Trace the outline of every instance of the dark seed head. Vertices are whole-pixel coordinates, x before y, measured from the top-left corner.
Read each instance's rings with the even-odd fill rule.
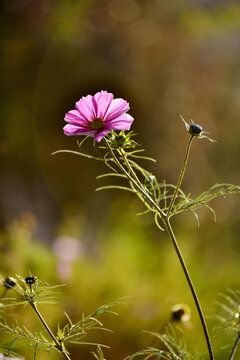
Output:
[[[172,312],[172,320],[175,321],[180,322],[184,314],[184,310],[183,309],[179,309]]]
[[[7,277],[4,282],[4,286],[8,289],[14,287],[16,285],[16,281],[15,279],[11,277]]]
[[[25,280],[26,284],[27,284],[31,285],[35,283],[37,279],[38,278],[33,276],[29,276],[25,278]]]
[[[189,128],[189,133],[194,136],[195,136],[199,135],[202,131],[202,127],[201,126],[196,124],[192,124]]]
[[[189,320],[190,319],[190,315],[191,311],[188,305],[184,304],[177,304],[179,305],[175,305],[172,309],[171,316],[171,320],[174,322],[184,322]]]

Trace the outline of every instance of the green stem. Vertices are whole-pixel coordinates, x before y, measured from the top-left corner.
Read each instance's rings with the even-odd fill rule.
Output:
[[[125,151],[122,148],[121,153],[121,154],[129,171],[132,175],[141,188],[143,188],[144,192],[145,190],[142,186],[141,182],[137,176],[135,172],[131,166],[127,158]]]
[[[161,218],[165,218],[166,215],[165,214],[144,189],[143,187],[139,185],[136,181],[126,170],[122,165],[118,159],[110,145],[106,139],[104,139],[105,143],[111,154],[116,164],[120,169],[128,178],[143,195],[149,202],[158,212]]]
[[[172,242],[175,250],[177,254],[179,260],[185,276],[190,289],[197,309],[200,319],[201,323],[204,333],[208,349],[209,356],[211,360],[214,360],[214,356],[212,348],[208,331],[205,319],[200,304],[199,300],[189,273],[187,267],[185,263],[179,247],[174,233],[170,223],[169,219],[166,219],[164,222],[165,227]]]
[[[169,219],[171,215],[171,211],[177,196],[177,194],[181,185],[182,181],[185,171],[189,155],[191,144],[193,140],[194,136],[191,136],[187,148],[184,159],[183,164],[176,187],[172,198],[169,207],[167,215],[163,212],[141,185],[136,175],[129,162],[125,163],[129,171],[126,170],[117,157],[114,152],[107,140],[105,139],[105,143],[111,154],[116,164],[120,169],[143,195],[148,202],[154,206],[164,223],[166,229],[171,240],[173,244],[181,265],[190,289],[198,312],[205,337],[208,349],[210,360],[214,360],[214,356],[205,320],[198,298],[192,282],[191,278],[186,266],[182,255],[173,231],[170,223]],[[133,176],[132,178],[131,173]]]
[[[181,170],[176,187],[173,195],[171,199],[167,214],[167,218],[168,217],[171,215],[171,211],[174,205],[178,192],[182,182],[187,164],[189,155],[192,142],[194,138],[192,135],[188,143],[184,158],[183,163]]]
[[[31,303],[31,305],[33,309],[36,313],[46,330],[54,342],[56,347],[62,354],[67,360],[71,360],[71,359],[65,351],[63,350],[61,345],[49,327],[42,316],[38,309],[34,303]]]
[[[240,340],[240,332],[239,334],[238,332],[237,337],[234,343],[233,348],[231,352],[229,360],[233,360],[237,349],[238,344]]]
[[[194,137],[192,134],[188,143],[180,173],[175,190],[170,202],[166,217],[164,221],[164,224],[176,252],[182,268],[193,297],[200,319],[207,345],[209,354],[211,360],[214,360],[214,356],[207,327],[203,312],[201,308],[199,300],[189,273],[187,267],[185,263],[179,247],[174,233],[169,220],[171,213],[173,207],[180,188],[182,183],[188,161],[191,145]]]

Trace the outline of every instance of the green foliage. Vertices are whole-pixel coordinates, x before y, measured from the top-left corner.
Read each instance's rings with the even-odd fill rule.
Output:
[[[231,351],[229,359],[230,360],[236,359],[236,354],[240,339],[240,291],[238,290],[227,289],[226,292],[219,295],[222,300],[217,302],[220,310],[216,317],[218,320],[218,325],[216,328],[216,330],[224,331],[224,333],[237,334],[234,342],[232,345],[232,340],[230,340],[231,345],[228,346],[227,345],[227,349],[231,347]]]
[[[49,352],[52,349],[56,347],[53,342],[49,341],[43,332],[34,333],[29,330],[24,326],[20,326],[16,318],[14,323],[10,324],[5,320],[0,322],[0,333],[8,333],[10,338],[13,338],[13,340],[9,342],[8,346],[6,347],[7,351],[5,349],[4,353],[8,355],[12,355],[13,353],[12,349],[13,349],[17,342],[21,341],[25,341],[30,346],[34,348],[34,359],[36,358],[36,354],[38,350],[45,351]]]
[[[190,199],[190,195],[185,195],[181,188],[177,189],[176,185],[166,183],[165,181],[159,183],[154,175],[134,160],[144,160],[155,161],[154,159],[140,155],[145,149],[130,150],[140,145],[131,139],[136,134],[131,131],[126,134],[123,131],[118,135],[112,130],[107,137],[105,145],[100,145],[98,149],[108,150],[112,147],[112,151],[108,152],[101,158],[75,151],[65,150],[58,151],[54,153],[65,152],[75,154],[93,159],[104,161],[107,166],[113,171],[99,175],[97,179],[112,178],[126,180],[130,186],[126,186],[115,184],[106,185],[97,188],[96,191],[114,189],[123,190],[135,193],[148,209],[138,215],[143,214],[153,211],[155,222],[159,229],[164,230],[159,222],[164,214],[168,213],[169,206],[176,190],[176,203],[172,206],[170,214],[167,215],[171,217],[184,211],[189,211],[194,214],[199,225],[199,220],[196,211],[203,207],[208,208],[213,214],[215,220],[216,216],[214,210],[207,203],[218,197],[240,193],[240,186],[229,184],[216,184],[206,191],[205,191],[194,199]],[[89,137],[87,135],[79,146]],[[150,196],[153,201],[148,201]],[[117,141],[118,137],[123,140]],[[160,215],[158,208],[162,212]]]
[[[76,344],[84,344],[99,345],[92,343],[82,341],[82,338],[84,338],[90,330],[100,330],[111,331],[103,327],[103,324],[95,317],[102,314],[107,313],[118,314],[110,309],[116,305],[121,303],[116,301],[102,306],[95,310],[93,313],[86,317],[82,313],[82,319],[74,324],[72,322],[68,315],[66,315],[69,322],[63,329],[58,328],[58,339],[65,344],[69,343]],[[103,346],[105,345],[100,345]]]
[[[219,295],[221,297],[222,301],[218,301],[217,303],[220,309],[220,313],[217,316],[217,318],[220,324],[219,324],[218,328],[233,332],[238,333],[240,332],[240,291],[238,290],[227,289],[227,291],[226,292]]]
[[[93,355],[96,360],[106,360],[104,356],[104,354],[101,347],[99,345],[97,348],[97,352],[92,352]]]
[[[60,285],[51,286],[44,281],[40,280],[36,278],[33,284],[29,285],[26,281],[27,278],[22,277],[17,275],[16,285],[11,289],[20,295],[20,296],[13,298],[6,298],[1,300],[9,302],[5,306],[25,305],[34,303],[35,304],[57,304],[57,295],[60,294],[54,290],[60,287]]]
[[[216,218],[214,210],[207,204],[210,202],[214,199],[218,197],[224,197],[228,195],[240,194],[240,186],[229,184],[215,184],[215,185],[206,191],[205,191],[194,199],[190,199],[190,195],[186,196],[181,191],[181,196],[182,198],[173,208],[172,216],[187,210],[192,212],[196,215],[195,211],[203,207],[205,207],[209,208],[212,212],[214,216],[215,219],[215,216]]]
[[[69,150],[59,150],[52,153],[52,155],[53,155],[61,153],[68,153],[72,154],[77,155],[88,158],[88,159],[92,159],[102,161],[106,161],[106,160],[101,158],[89,155],[81,152]]]
[[[153,347],[149,347],[143,350],[141,350],[126,358],[126,360],[132,360],[138,357],[142,357],[145,360],[149,359],[153,357],[156,359],[175,360],[197,360],[199,356],[194,356],[189,353],[185,337],[181,332],[180,336],[172,325],[168,325],[165,329],[164,333],[162,334],[155,332],[146,332],[154,337],[161,342],[165,349],[158,349]]]
[[[51,331],[36,306],[36,304],[55,304],[55,288],[60,286],[51,286],[33,276],[25,277],[17,276],[16,282],[13,288],[9,288],[17,293],[18,297],[14,298],[3,298],[5,304],[2,306],[7,308],[16,305],[30,305],[45,327],[45,332],[32,332],[25,326],[21,326],[16,318],[11,323],[4,318],[0,322],[0,332],[9,334],[9,338],[13,338],[6,348],[2,342],[2,349],[7,349],[7,355],[13,354],[12,350],[16,343],[20,341],[26,342],[32,347],[34,347],[34,359],[36,359],[37,351],[45,351],[56,350],[63,354],[68,359],[68,352],[66,348],[66,344],[89,345],[100,346],[98,343],[82,341],[83,338],[87,335],[90,330],[102,330],[111,331],[103,327],[103,324],[97,318],[99,315],[107,313],[116,313],[112,311],[112,307],[120,303],[116,301],[102,306],[97,309],[91,314],[85,317],[83,313],[81,320],[75,323],[71,321],[70,317],[66,314],[69,323],[62,328],[58,325],[56,337]],[[3,287],[6,282],[2,276],[1,281]],[[48,340],[49,334],[52,339]]]
[[[71,152],[75,154],[93,159],[104,161],[107,166],[112,170],[112,172],[99,175],[97,179],[113,178],[127,180],[128,186],[113,184],[98,187],[95,191],[114,189],[123,190],[135,193],[142,203],[146,206],[147,210],[138,214],[141,215],[153,211],[155,223],[161,231],[162,229],[161,220],[167,215],[169,218],[184,211],[189,211],[193,213],[199,225],[199,220],[196,211],[203,207],[208,208],[213,214],[216,220],[216,216],[214,210],[209,206],[209,202],[218,197],[240,193],[240,186],[229,184],[216,184],[206,191],[205,191],[194,199],[190,199],[190,195],[185,195],[181,188],[165,182],[158,182],[154,175],[139,164],[135,159],[142,160],[156,161],[149,157],[138,155],[145,151],[144,149],[132,150],[130,149],[140,145],[130,139],[137,134],[130,132],[128,133],[122,132],[118,135],[112,130],[106,138],[105,145],[100,145],[99,148],[105,150],[110,150],[101,158],[74,151],[64,150],[60,152]],[[171,202],[175,197],[176,195],[176,203],[171,206]],[[122,141],[116,141],[119,135]],[[87,137],[80,143],[82,144]]]

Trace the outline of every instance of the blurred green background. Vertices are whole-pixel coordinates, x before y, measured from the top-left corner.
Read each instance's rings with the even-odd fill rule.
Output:
[[[146,154],[157,159],[157,164],[149,166],[160,181],[176,182],[188,137],[178,114],[203,126],[218,143],[212,144],[204,139],[194,142],[182,190],[195,196],[218,182],[239,183],[240,83],[240,1],[202,0],[104,0],[100,1],[46,0],[1,0],[1,70],[2,74],[0,152],[1,159],[0,248],[1,253],[0,272],[4,275],[20,274],[26,276],[29,271],[52,284],[65,283],[60,305],[76,321],[83,313],[88,314],[104,303],[126,296],[125,305],[118,306],[119,317],[103,316],[104,325],[112,329],[114,333],[96,333],[86,339],[108,344],[112,348],[105,351],[106,358],[118,360],[150,344],[152,340],[141,329],[156,331],[169,321],[172,305],[186,302],[192,309],[191,324],[183,326],[191,348],[201,352],[205,350],[204,341],[192,300],[176,256],[166,234],[154,229],[152,217],[135,217],[143,206],[131,195],[115,191],[94,193],[94,189],[103,183],[95,177],[106,170],[101,164],[69,154],[51,155],[53,151],[61,149],[77,149],[76,138],[63,135],[64,115],[80,97],[103,89],[129,101],[131,109],[129,113],[135,118],[133,128],[139,135],[136,140],[146,149]],[[219,292],[227,288],[239,288],[239,200],[235,197],[217,200],[213,205],[217,214],[217,224],[208,211],[200,211],[200,230],[191,214],[180,215],[173,223],[210,327],[215,324],[212,314],[217,310],[214,304]],[[58,308],[47,306],[42,311],[47,317],[53,329],[66,320]],[[213,340],[219,359],[227,358],[221,347],[232,340],[225,334],[214,333]],[[92,359],[91,347],[71,348],[72,359]],[[30,310],[18,313],[21,321],[33,329],[40,329]],[[21,352],[30,360],[32,352],[26,348]],[[84,151],[93,151],[90,142]],[[39,354],[38,359],[46,359],[46,354]],[[52,359],[61,358],[53,354]]]

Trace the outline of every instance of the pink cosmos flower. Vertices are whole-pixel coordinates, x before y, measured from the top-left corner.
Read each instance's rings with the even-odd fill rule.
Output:
[[[94,96],[90,95],[81,98],[75,105],[77,110],[72,110],[66,113],[64,120],[69,123],[63,127],[65,135],[92,135],[96,141],[100,142],[103,137],[111,130],[129,130],[134,118],[126,113],[130,108],[128,102],[120,98],[114,99],[113,94],[106,91],[102,91],[95,94]]]

